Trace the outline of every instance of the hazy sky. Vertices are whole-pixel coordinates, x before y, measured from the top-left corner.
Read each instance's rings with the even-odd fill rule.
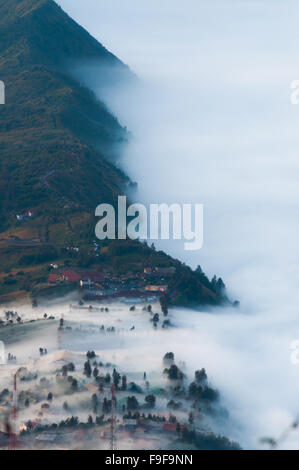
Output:
[[[120,119],[134,134],[134,140],[126,152],[124,166],[129,175],[139,183],[139,200],[150,202],[196,202],[205,204],[204,248],[198,253],[185,253],[180,245],[163,245],[167,250],[194,266],[200,264],[210,274],[222,275],[230,290],[242,301],[241,321],[230,321],[224,350],[231,359],[231,369],[243,379],[232,384],[232,397],[241,396],[240,410],[245,410],[246,402],[270,430],[277,416],[283,416],[286,422],[294,416],[297,406],[299,371],[289,364],[289,342],[299,337],[298,312],[299,299],[298,246],[299,221],[298,217],[299,185],[299,106],[290,105],[290,82],[299,78],[299,3],[295,0],[187,0],[183,2],[176,0],[59,0],[61,5],[107,47],[131,67],[144,81],[146,88],[140,93],[129,90],[107,96],[107,102]],[[217,320],[205,320],[206,333],[215,336],[216,346],[222,341]],[[252,401],[252,383],[259,393]],[[234,343],[235,349],[228,349]]]

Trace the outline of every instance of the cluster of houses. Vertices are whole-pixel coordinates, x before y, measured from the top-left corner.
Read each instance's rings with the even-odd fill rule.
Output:
[[[50,273],[48,280],[49,283],[54,284],[66,282],[69,283],[77,283],[82,287],[95,285],[95,284],[104,282],[105,278],[104,275],[96,271],[81,270],[71,269],[67,269],[59,272]]]
[[[18,213],[16,216],[17,220],[20,222],[30,219],[34,216],[34,211],[29,210],[24,213],[20,215]]]
[[[154,416],[150,419],[146,417],[126,418],[123,419],[123,425],[120,425],[118,429],[119,431],[138,432],[138,431],[157,434],[164,433],[177,433],[181,431],[187,427],[182,424],[177,423],[176,419],[171,416],[167,419],[163,416]]]
[[[145,267],[147,268],[144,268],[144,274],[147,274],[145,275],[154,277],[159,276],[171,276],[175,274],[176,270],[176,268],[174,267],[157,267],[153,268],[149,267]]]
[[[95,425],[89,426],[87,425],[80,429],[61,430],[57,431],[53,430],[32,432],[33,440],[31,444],[34,449],[40,445],[43,448],[50,448],[64,445],[68,448],[76,447],[79,443],[87,443],[97,439],[104,440],[111,439],[111,424],[107,423],[99,427]],[[170,422],[164,418],[157,417],[160,419],[154,420],[139,418],[123,418],[122,422],[118,418],[116,429],[118,440],[126,439],[126,437],[148,440],[165,438],[166,439],[177,438],[178,434],[186,429],[186,425],[175,422]],[[46,419],[38,418],[21,424],[20,431],[33,431],[41,425],[50,425],[51,423]],[[0,448],[6,448],[9,444],[7,434],[0,432]],[[21,448],[29,444],[30,438],[23,441],[19,444]]]
[[[175,268],[171,267],[167,268],[145,268],[143,273],[137,274],[129,273],[116,278],[110,273],[101,273],[97,271],[87,270],[76,268],[70,268],[56,272],[51,272],[48,279],[49,284],[56,285],[64,283],[75,284],[81,289],[83,299],[90,301],[94,300],[107,301],[117,300],[122,302],[133,303],[150,302],[156,300],[159,295],[167,290],[168,286],[166,280],[175,273]]]

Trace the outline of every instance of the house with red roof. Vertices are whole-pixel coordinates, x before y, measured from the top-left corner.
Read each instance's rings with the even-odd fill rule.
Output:
[[[178,423],[164,423],[163,426],[163,431],[168,432],[175,432],[177,431],[177,427]],[[181,431],[187,427],[184,425],[180,425],[179,423],[180,428],[180,432]]]
[[[62,277],[60,273],[51,273],[48,278],[48,282],[51,283],[57,283],[62,281]]]
[[[80,283],[81,281],[86,282],[104,282],[104,277],[101,273],[94,271],[85,271],[73,269],[67,269],[69,270],[64,270],[59,273],[52,273],[49,275],[48,282],[51,283],[63,282],[76,283]]]

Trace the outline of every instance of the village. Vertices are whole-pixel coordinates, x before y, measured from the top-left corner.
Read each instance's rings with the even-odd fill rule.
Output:
[[[14,340],[6,342],[7,363],[0,366],[0,444],[1,448],[37,449],[194,449],[207,444],[214,445],[220,438],[211,432],[211,424],[216,414],[227,420],[221,405],[218,391],[211,386],[204,368],[194,371],[190,379],[185,364],[171,352],[157,353],[147,356],[138,352],[146,337],[153,334],[150,349],[158,340],[159,350],[163,350],[162,339],[167,332],[159,321],[153,319],[163,315],[158,304],[127,305],[119,301],[101,306],[80,304],[57,306],[48,306],[48,313],[43,313],[42,307],[35,309],[29,308],[23,313],[11,310],[3,312],[0,338],[9,339],[10,329],[14,329]],[[232,445],[228,440],[225,445]]]
[[[169,278],[175,274],[176,268],[172,267],[166,267],[144,268],[143,272],[139,273],[129,273],[118,276],[112,275],[109,273],[104,273],[76,268],[69,268],[60,270],[57,265],[52,265],[53,271],[49,274],[48,281],[49,285],[73,285],[79,287],[83,300],[98,301],[102,302],[117,301],[128,303],[155,302],[159,296],[167,291]]]

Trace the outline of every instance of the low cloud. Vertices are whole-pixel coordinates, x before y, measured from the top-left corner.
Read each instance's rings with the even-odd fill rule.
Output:
[[[124,156],[122,165],[132,179],[138,181],[139,191],[136,197],[140,202],[188,202],[205,204],[204,248],[196,254],[185,252],[180,244],[158,243],[160,247],[193,266],[200,264],[209,275],[216,273],[223,277],[232,295],[241,300],[241,310],[236,314],[199,315],[195,320],[200,340],[188,338],[188,349],[182,348],[191,358],[198,355],[214,374],[216,381],[221,384],[243,445],[256,446],[258,436],[269,433],[276,435],[297,416],[298,370],[289,363],[289,343],[299,337],[297,317],[299,275],[297,265],[299,222],[296,213],[299,194],[298,182],[299,108],[290,104],[290,83],[299,76],[299,65],[296,47],[298,36],[297,20],[299,8],[295,1],[276,2],[258,1],[188,1],[184,3],[168,0],[162,3],[154,0],[146,5],[136,1],[85,2],[61,0],[60,4],[93,34],[137,72],[143,82],[139,90],[124,88],[117,91],[96,87],[96,70],[88,71],[88,64],[81,69],[83,79],[102,97],[119,118],[132,132],[134,137]],[[180,333],[177,340],[184,342],[184,333]]]

